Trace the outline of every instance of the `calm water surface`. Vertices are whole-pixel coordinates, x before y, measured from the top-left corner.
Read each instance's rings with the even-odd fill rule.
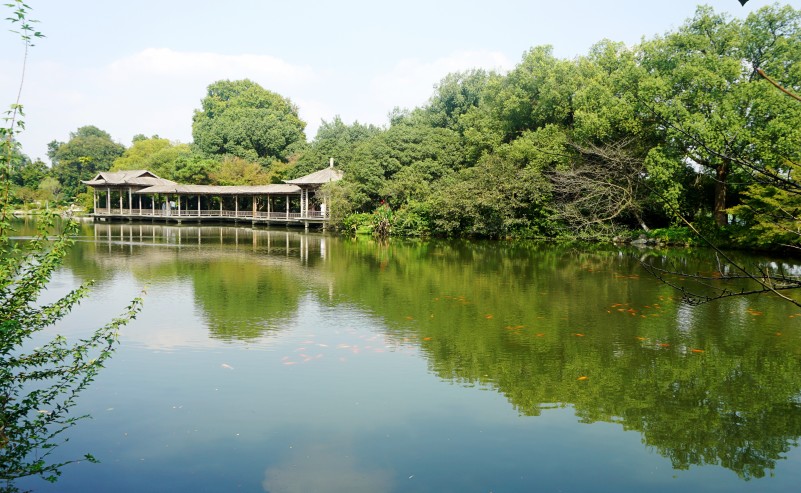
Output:
[[[92,386],[82,395],[76,412],[93,415],[73,428],[57,457],[74,458],[91,451],[102,463],[69,465],[56,485],[31,480],[20,485],[41,492],[285,492],[790,491],[801,482],[801,317],[791,305],[770,298],[736,299],[698,307],[680,304],[674,291],[643,273],[633,253],[613,249],[589,250],[528,244],[445,242],[380,244],[276,229],[87,224],[63,269],[56,275],[48,296],[58,296],[85,280],[95,279],[93,295],[56,330],[71,337],[80,337],[118,313],[144,287],[147,292],[144,312],[122,332],[120,349]],[[693,269],[704,251],[660,252]]]

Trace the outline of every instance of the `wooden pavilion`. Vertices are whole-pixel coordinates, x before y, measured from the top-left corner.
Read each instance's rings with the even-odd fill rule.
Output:
[[[180,184],[160,178],[148,170],[97,173],[96,178],[82,182],[94,189],[94,210],[91,216],[96,220],[148,220],[182,222],[187,221],[250,221],[254,223],[292,223],[303,224],[307,229],[311,223],[325,225],[329,217],[329,207],[319,190],[323,184],[342,179],[343,171],[333,168],[333,158],[327,168],[281,184],[250,186],[221,186]]]

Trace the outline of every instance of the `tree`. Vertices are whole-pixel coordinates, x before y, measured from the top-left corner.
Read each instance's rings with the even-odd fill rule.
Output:
[[[114,142],[108,133],[94,126],[90,125],[82,127],[70,134],[70,139],[66,143],[52,142],[48,145],[48,154],[53,166],[53,174],[62,185],[64,194],[68,199],[72,199],[79,193],[85,190],[85,186],[80,181],[92,179],[97,172],[109,170],[117,158],[123,155],[125,147],[118,143]]]
[[[646,201],[648,190],[642,178],[645,172],[644,162],[632,155],[626,148],[627,142],[621,142],[614,145],[600,147],[574,145],[575,156],[573,166],[563,170],[557,168],[552,177],[557,213],[557,218],[564,222],[576,237],[587,239],[603,238],[608,239],[618,234],[622,221],[627,215],[634,218],[643,230],[648,231],[648,227],[643,219],[643,205]]]
[[[271,183],[271,175],[265,171],[259,164],[238,157],[228,156],[221,161],[218,169],[210,174],[210,178],[213,184],[226,186],[241,185],[265,185]]]
[[[212,180],[211,176],[220,168],[220,160],[204,157],[200,154],[193,154],[186,156],[181,156],[173,163],[173,167],[171,173],[165,173],[164,178],[173,180],[179,183],[197,184],[206,185],[211,184]]]
[[[350,125],[343,122],[338,115],[330,122],[323,120],[312,143],[302,152],[292,172],[292,177],[300,177],[318,170],[329,162],[329,158],[335,158],[335,166],[352,162],[357,146],[381,133],[381,129],[373,125],[367,125],[361,124],[357,121]]]
[[[460,123],[461,117],[473,108],[478,108],[482,96],[491,75],[482,70],[475,69],[469,71],[449,74],[437,85],[434,93],[425,109],[433,126],[461,130]]]
[[[195,144],[205,153],[212,155],[230,154],[245,159],[254,161],[263,159],[267,161],[278,160],[286,161],[288,157],[305,144],[304,123],[298,116],[298,109],[290,100],[263,88],[248,79],[236,81],[222,80],[208,86],[207,94],[201,102],[201,109],[194,112],[192,130]]]
[[[801,123],[799,109],[786,104],[781,95],[757,74],[760,66],[789,67],[801,60],[801,31],[799,27],[799,13],[790,8],[766,7],[751,15],[745,23],[729,19],[707,7],[699,7],[694,17],[676,32],[643,45],[641,63],[651,76],[642,83],[642,96],[653,114],[666,130],[666,146],[675,148],[677,156],[698,166],[713,184],[712,210],[715,221],[721,227],[728,224],[727,207],[737,204],[730,194],[742,191],[741,187],[732,188],[735,183],[747,183],[784,158],[799,154],[795,149],[798,136],[797,123]],[[781,68],[788,81],[796,82],[798,76]]]
[[[552,234],[552,223],[548,218],[551,214],[548,208],[551,187],[537,169],[520,169],[511,162],[495,156],[488,156],[478,165],[448,176],[439,182],[432,200],[432,222],[439,232],[450,235],[462,234],[492,238],[504,238],[508,236],[529,237],[544,237]]]
[[[753,247],[798,246],[797,234],[799,221],[797,210],[801,188],[797,179],[798,164],[801,158],[797,143],[801,135],[801,106],[793,92],[782,87],[783,93],[770,85],[778,83],[765,77],[765,68],[776,72],[784,85],[796,91],[801,85],[796,67],[801,59],[801,12],[785,7],[764,7],[748,17],[735,36],[740,43],[738,53],[746,58],[729,63],[731,73],[739,72],[739,78],[707,92],[719,92],[719,100],[709,100],[699,95],[699,102],[708,106],[688,112],[688,102],[666,99],[665,104],[672,111],[656,112],[666,129],[682,147],[717,165],[716,172],[715,218],[718,225],[726,225],[725,214],[733,212],[739,215],[733,228],[737,240]],[[772,293],[800,307],[801,303],[786,293],[801,288],[801,278],[785,271],[780,265],[767,263],[742,264],[718,247],[719,240],[702,232],[679,213],[682,221],[707,244],[717,251],[718,259],[713,275],[688,274],[678,269],[668,269],[648,263],[644,264],[654,275],[682,292],[685,300],[691,303],[703,303],[728,297]],[[720,30],[720,20],[706,8],[700,8],[690,26],[708,26],[689,38],[684,41],[718,39],[709,35]],[[728,211],[722,203],[729,171],[736,172],[743,186],[741,204]],[[728,36],[712,45],[718,47],[728,45]],[[724,56],[719,56],[705,66],[716,66]],[[795,100],[788,99],[786,94],[794,95]],[[676,274],[683,282],[675,282]],[[742,288],[744,280],[750,285]],[[678,67],[675,72],[685,72]]]
[[[174,172],[175,162],[182,158],[188,157],[192,152],[189,145],[178,143],[174,144],[167,139],[163,139],[156,136],[149,138],[138,135],[133,138],[132,146],[124,151],[122,155],[114,160],[111,171],[126,170],[137,170],[146,169],[163,178],[170,178]]]
[[[12,200],[10,176],[14,138],[24,127],[19,95],[0,130],[3,151],[0,157],[0,250],[3,254],[0,258],[0,479],[4,493],[17,491],[11,481],[24,476],[37,475],[52,481],[56,480],[62,466],[72,461],[53,463],[48,462],[57,438],[81,418],[69,415],[79,394],[92,380],[113,352],[120,326],[133,318],[140,308],[141,300],[135,299],[123,315],[97,330],[88,338],[72,342],[59,335],[40,347],[32,347],[31,337],[57,323],[87,294],[88,284],[51,303],[42,304],[42,294],[73,242],[77,226],[73,221],[58,222],[53,214],[40,215],[38,233],[34,239],[27,241],[16,241],[11,238],[13,227],[10,206]],[[41,36],[28,18],[30,8],[20,0],[9,4],[12,14],[9,20],[16,25],[24,45],[25,59],[32,41]],[[84,459],[95,461],[88,453]]]

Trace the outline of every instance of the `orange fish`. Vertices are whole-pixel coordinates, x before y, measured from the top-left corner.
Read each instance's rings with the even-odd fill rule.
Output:
[[[586,335],[582,333],[575,333],[574,335],[577,337],[583,337]]]
[[[429,341],[432,340],[432,337],[425,337],[421,340],[425,341]]]
[[[665,348],[669,347],[671,345],[667,343],[660,343],[659,346]]]
[[[486,317],[484,318],[489,319],[493,319],[493,315],[492,314],[488,314],[484,316]]]
[[[694,353],[704,353],[704,350],[702,349],[692,349],[691,351]]]
[[[588,380],[588,376],[580,376],[576,379],[579,381],[583,381]]]
[[[546,334],[542,333],[537,333],[536,336],[538,337],[542,337]]]

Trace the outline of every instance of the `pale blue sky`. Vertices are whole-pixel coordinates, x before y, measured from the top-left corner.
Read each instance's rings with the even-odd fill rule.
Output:
[[[145,0],[122,2],[103,0],[29,0],[40,30],[47,35],[29,53],[29,68],[23,93],[27,130],[20,139],[28,156],[46,158],[46,143],[52,140],[66,141],[79,126],[93,124],[109,132],[115,140],[129,146],[134,134],[157,135],[181,142],[191,142],[191,118],[209,84],[217,80],[248,78],[293,100],[298,105],[311,140],[322,118],[328,120],[339,114],[344,120],[383,125],[394,106],[411,108],[425,103],[437,82],[448,73],[475,67],[510,70],[532,46],[551,44],[557,57],[570,58],[585,54],[590,46],[605,38],[636,45],[639,40],[676,28],[693,15],[698,2],[691,0],[630,0],[614,1],[416,0],[387,3],[376,0],[300,1],[216,0]],[[14,35],[4,30],[0,34],[0,104],[13,103],[22,56],[22,48]],[[737,0],[718,0],[703,2],[739,18],[771,1],[752,0],[743,8]],[[782,2],[801,9],[801,0]]]

